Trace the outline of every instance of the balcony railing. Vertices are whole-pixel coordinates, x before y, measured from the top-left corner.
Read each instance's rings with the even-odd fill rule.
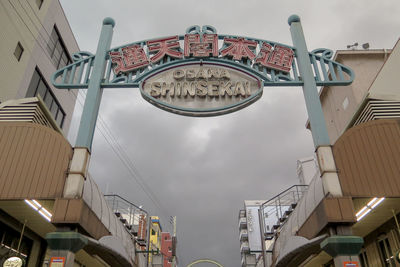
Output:
[[[246,210],[240,210],[239,213],[239,218],[243,218],[246,217]]]
[[[246,229],[247,227],[247,219],[245,217],[241,217],[240,219],[239,217],[239,227],[240,231],[242,229]]]
[[[290,187],[274,197],[265,202],[261,205],[260,209],[262,220],[262,226],[264,238],[267,240],[271,240],[274,236],[280,227],[284,224],[291,213],[301,198],[308,189],[308,185],[295,185]]]
[[[248,233],[247,229],[242,229],[239,234],[241,242],[242,241],[247,241],[248,239]]]
[[[245,242],[242,242],[240,248],[241,253],[245,253],[250,252],[250,249],[249,244],[246,240]]]
[[[139,244],[144,245],[146,244],[147,237],[147,233],[148,219],[149,217],[147,212],[143,209],[123,198],[117,195],[104,195],[105,198],[108,205],[113,211],[115,214],[125,226],[130,233],[135,236]]]

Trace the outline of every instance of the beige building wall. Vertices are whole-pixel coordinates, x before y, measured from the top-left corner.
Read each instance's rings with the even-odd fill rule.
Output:
[[[385,64],[379,72],[379,75],[378,75],[369,89],[369,93],[368,97],[374,99],[389,100],[394,101],[392,100],[399,101],[400,99],[400,86],[398,82],[399,69],[400,59],[400,38],[397,42]]]
[[[390,54],[391,50],[382,49],[378,50],[349,50],[337,51],[334,60],[343,64],[351,68],[355,73],[355,80],[350,86],[326,86],[321,89],[320,94],[320,98],[331,143],[334,144],[339,137],[346,129],[354,114],[362,103],[368,92],[370,86],[381,68]]]
[[[45,0],[39,8],[36,0],[21,0],[19,1],[0,1],[0,22],[2,26],[2,31],[0,31],[0,56],[2,60],[0,62],[0,101],[3,102],[12,99],[17,99],[26,97],[27,90],[36,67],[38,68],[66,114],[62,129],[67,135],[70,124],[76,100],[77,90],[58,90],[51,85],[50,77],[56,70],[46,49],[53,27],[56,26],[67,50],[70,55],[80,50],[60,4],[58,0]],[[18,61],[14,54],[18,41],[22,46],[24,51],[20,60]]]

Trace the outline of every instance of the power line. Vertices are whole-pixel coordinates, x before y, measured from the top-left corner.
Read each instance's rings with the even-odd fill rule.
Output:
[[[164,218],[166,215],[165,210],[160,202],[156,196],[152,191],[144,180],[137,168],[135,166],[133,162],[129,157],[126,152],[121,146],[114,136],[112,132],[102,117],[99,114],[99,122],[96,126],[100,133],[109,145],[118,158],[123,164],[125,166],[132,177],[144,192],[157,209],[162,213]],[[76,97],[79,104],[83,107],[81,100],[79,98],[79,94],[76,95]],[[80,95],[82,98],[84,96]],[[86,94],[82,92],[84,95]]]
[[[147,196],[153,203],[156,207],[163,214],[164,219],[168,218],[168,217],[163,206],[156,196],[152,191],[145,181],[133,162],[130,158],[126,152],[121,146],[114,136],[112,132],[106,123],[100,115],[98,115],[100,125],[96,127],[117,156],[140,187],[144,191]],[[46,39],[41,32],[40,29],[34,22],[23,5],[20,0],[17,0],[19,4],[24,11],[26,15],[32,23],[43,41],[46,43]],[[16,8],[12,2],[8,0],[9,3],[12,7],[17,15],[28,30],[34,39],[36,40],[36,36]],[[30,7],[33,13],[49,38],[49,42],[55,43],[50,37],[49,33],[35,13],[32,6],[29,4]],[[38,44],[42,49],[47,58],[52,62],[52,60],[39,40]],[[83,107],[83,105],[79,99],[79,94],[71,90],[70,92],[75,96],[79,104]],[[83,90],[82,93],[86,96]],[[16,28],[18,27],[14,25]],[[70,97],[72,97],[69,93]],[[165,220],[166,222],[169,220]]]

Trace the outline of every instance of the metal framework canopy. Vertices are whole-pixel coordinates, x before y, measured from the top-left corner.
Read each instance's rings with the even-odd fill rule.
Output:
[[[199,263],[211,263],[217,266],[222,267],[224,266],[216,261],[209,259],[198,259],[200,260],[196,260],[191,263],[188,265],[186,266],[189,267],[193,266]]]
[[[258,38],[219,34],[213,26],[190,26],[184,34],[140,41],[113,48],[110,47],[115,21],[109,17],[104,19],[97,50],[95,55],[88,52],[79,52],[73,55],[73,63],[57,71],[52,77],[52,82],[55,87],[62,89],[88,89],[77,140],[76,146],[91,148],[92,139],[102,94],[102,88],[139,88],[144,99],[156,106],[167,111],[188,116],[214,116],[233,112],[253,103],[260,98],[265,86],[302,86],[312,131],[315,146],[330,144],[316,86],[335,85],[348,85],[354,80],[354,74],[351,69],[331,59],[334,52],[327,49],[317,49],[308,53],[299,16],[293,15],[288,19],[294,47]]]

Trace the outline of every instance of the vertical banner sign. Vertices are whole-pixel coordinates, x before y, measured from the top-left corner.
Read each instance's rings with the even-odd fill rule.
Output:
[[[50,267],[64,267],[65,265],[65,257],[51,257],[50,262]]]
[[[260,225],[259,221],[258,212],[259,207],[257,206],[251,207],[253,206],[248,206],[246,209],[247,225],[248,235],[249,245],[250,251],[262,251],[262,243],[260,233]]]

